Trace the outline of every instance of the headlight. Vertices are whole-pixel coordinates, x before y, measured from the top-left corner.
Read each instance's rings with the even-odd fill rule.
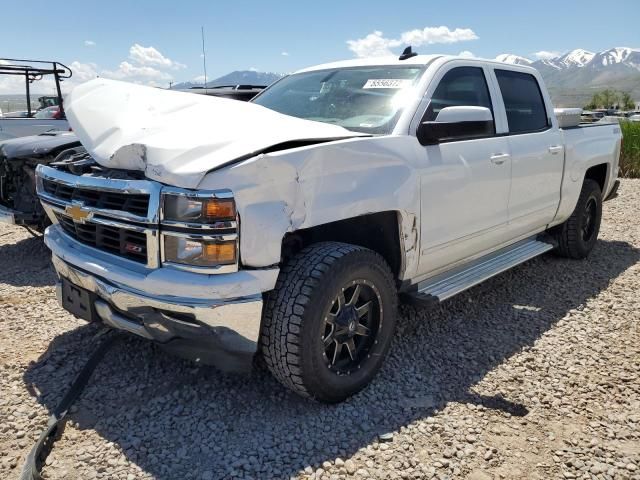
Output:
[[[204,273],[227,273],[237,271],[238,265],[238,239],[236,207],[232,192],[228,190],[204,191],[187,190],[170,187],[164,187],[162,194],[161,232],[161,262],[176,268]]]
[[[166,235],[164,238],[164,261],[199,267],[214,267],[220,265],[231,265],[236,263],[236,241],[218,241],[204,240]]]
[[[235,202],[232,198],[205,197],[205,196],[165,193],[163,196],[163,216],[164,220],[188,223],[211,224],[221,221],[230,221],[235,220],[236,215]]]

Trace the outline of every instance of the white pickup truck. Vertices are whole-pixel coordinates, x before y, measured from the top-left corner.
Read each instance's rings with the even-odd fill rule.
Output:
[[[67,117],[88,153],[86,158],[37,169],[37,191],[53,223],[44,234],[60,279],[59,292],[62,305],[77,316],[125,330],[164,345],[168,350],[225,368],[238,367],[259,353],[276,379],[297,393],[324,402],[339,402],[366,386],[380,368],[394,333],[398,295],[422,304],[442,301],[520,263],[551,250],[569,258],[586,258],[597,242],[603,200],[616,196],[621,133],[618,124],[560,128],[540,74],[532,68],[466,58],[404,55],[399,58],[358,59],[307,68],[283,78],[248,103],[171,92],[99,79],[75,88],[67,102]]]

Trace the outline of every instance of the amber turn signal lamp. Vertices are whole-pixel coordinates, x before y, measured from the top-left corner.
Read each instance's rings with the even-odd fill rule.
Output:
[[[205,215],[208,219],[216,220],[223,219],[234,219],[236,215],[235,204],[232,199],[211,199],[206,201],[204,205]]]

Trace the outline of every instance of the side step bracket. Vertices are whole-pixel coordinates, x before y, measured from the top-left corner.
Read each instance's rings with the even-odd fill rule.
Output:
[[[554,248],[553,244],[532,238],[521,241],[475,260],[469,263],[438,275],[419,283],[416,292],[410,295],[420,302],[441,302],[482,282],[517,265],[527,261]]]

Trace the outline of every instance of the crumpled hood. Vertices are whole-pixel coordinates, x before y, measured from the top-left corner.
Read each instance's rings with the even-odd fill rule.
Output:
[[[271,147],[287,142],[342,139],[361,135],[338,126],[300,119],[278,113],[258,105],[229,99],[172,91],[103,79],[96,79],[75,87],[65,102],[65,111],[70,124],[83,145],[96,161],[105,167],[144,171],[147,177],[172,185],[195,189],[207,172],[237,159],[249,157]]]

